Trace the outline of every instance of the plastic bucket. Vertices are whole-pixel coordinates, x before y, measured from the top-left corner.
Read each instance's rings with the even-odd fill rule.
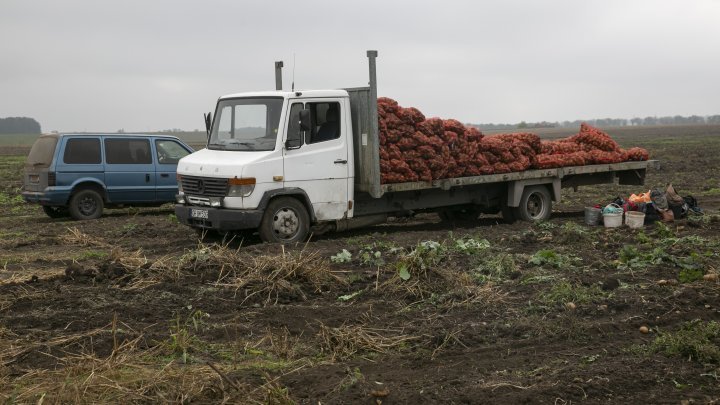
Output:
[[[613,228],[620,227],[622,224],[623,215],[621,211],[620,213],[603,213],[603,223],[606,228]]]
[[[629,211],[625,213],[625,222],[628,227],[635,229],[642,228],[644,224],[645,213],[637,211]]]
[[[601,213],[601,209],[593,207],[585,207],[585,223],[590,226],[594,226],[598,225],[600,218]]]

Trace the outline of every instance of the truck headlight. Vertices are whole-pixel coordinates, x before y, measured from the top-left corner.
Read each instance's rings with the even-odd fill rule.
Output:
[[[176,201],[176,203],[181,204],[185,204],[185,197],[183,193],[181,191],[180,193],[175,195]]]
[[[228,197],[247,197],[251,195],[254,190],[256,182],[256,178],[239,178],[235,178],[229,179],[228,184],[229,182]]]

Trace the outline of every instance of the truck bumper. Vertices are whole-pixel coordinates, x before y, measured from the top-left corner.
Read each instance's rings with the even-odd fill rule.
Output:
[[[232,231],[259,228],[264,211],[260,210],[243,210],[203,207],[180,204],[175,204],[175,213],[177,218],[180,223],[196,228],[209,229],[227,232]],[[207,218],[200,218],[192,215],[193,210],[203,211],[207,211]]]

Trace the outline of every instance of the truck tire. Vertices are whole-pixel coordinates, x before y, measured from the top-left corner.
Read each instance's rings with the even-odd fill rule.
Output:
[[[552,211],[552,199],[549,191],[546,186],[539,185],[535,186],[525,187],[520,202],[519,206],[514,209],[515,217],[518,219],[525,221],[535,221],[546,220],[550,218]]]
[[[104,206],[103,198],[97,191],[90,189],[83,189],[74,193],[70,199],[69,210],[71,216],[77,220],[87,220],[99,218],[102,214]]]
[[[310,225],[309,215],[305,207],[299,200],[289,197],[280,197],[270,202],[265,211],[259,230],[259,234],[263,242],[289,244],[304,241],[307,237]]]
[[[68,216],[68,211],[64,207],[46,206],[42,206],[42,208],[45,214],[49,217],[55,219],[62,218]]]

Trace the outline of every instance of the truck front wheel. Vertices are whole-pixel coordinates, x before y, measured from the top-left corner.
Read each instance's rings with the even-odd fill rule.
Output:
[[[267,207],[262,220],[259,230],[260,237],[264,242],[289,244],[302,241],[307,237],[309,230],[309,215],[303,204],[295,198],[287,197],[281,197],[270,202]]]
[[[518,207],[514,209],[515,215],[518,219],[525,221],[533,221],[546,220],[550,218],[552,210],[552,198],[546,186],[527,186],[524,190]]]

